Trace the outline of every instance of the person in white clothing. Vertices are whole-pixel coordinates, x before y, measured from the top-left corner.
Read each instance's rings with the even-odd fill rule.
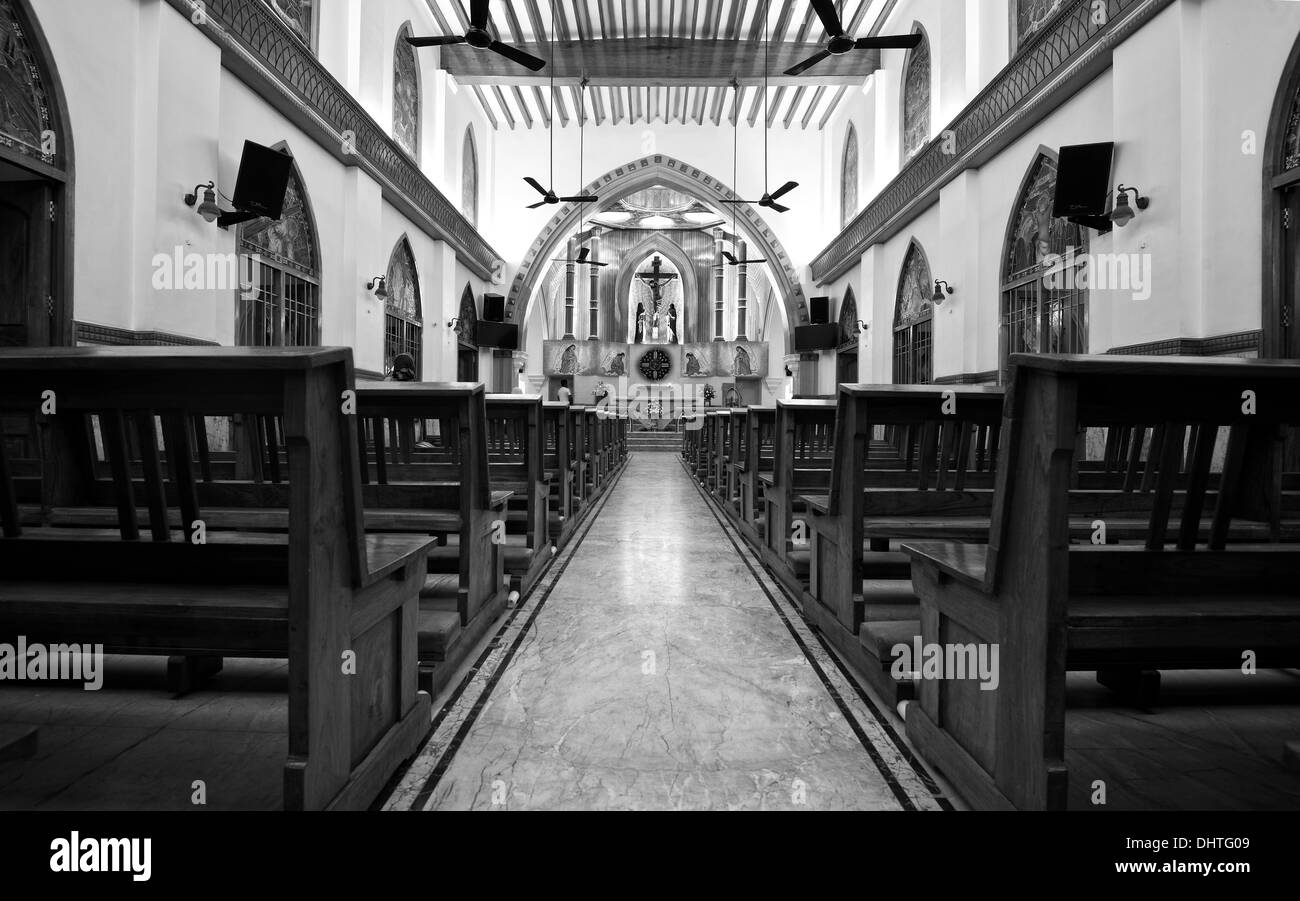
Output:
[[[566,404],[571,404],[571,393],[567,381],[563,381],[557,392],[557,396],[559,401]]]

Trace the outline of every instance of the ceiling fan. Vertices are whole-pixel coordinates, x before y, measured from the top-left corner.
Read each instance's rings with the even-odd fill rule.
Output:
[[[589,195],[580,195],[564,197],[558,196],[552,187],[545,188],[533,177],[524,177],[526,182],[542,195],[542,200],[527,206],[527,209],[534,209],[547,204],[553,205],[561,202],[572,203],[586,203],[595,202],[600,198]],[[549,104],[550,110],[547,122],[548,136],[550,144],[549,161],[550,172],[549,181],[553,187],[554,179],[554,102],[555,97],[554,74],[554,65],[550,73],[550,93]],[[552,58],[554,54],[555,16],[555,4],[552,3],[552,26],[550,42]],[[583,110],[579,108],[580,140],[581,149],[583,140],[585,121]],[[587,83],[585,77],[580,85],[584,94]],[[580,167],[582,163],[582,151],[580,148]]]
[[[599,267],[605,267],[609,265],[608,263],[592,261],[588,259],[591,251],[589,247],[583,246],[579,251],[577,257],[572,259],[562,258],[555,258],[552,262],[571,263]]]
[[[769,2],[764,1],[764,82],[763,87],[764,109],[764,193],[761,199],[754,201],[734,199],[721,201],[725,204],[753,203],[780,213],[787,212],[789,208],[777,202],[785,194],[798,187],[798,182],[788,181],[774,192],[767,191],[768,177],[768,93],[767,77],[770,40],[766,32]],[[735,156],[738,143],[739,115],[733,116],[733,174],[736,167]]]
[[[489,15],[489,0],[470,0],[470,28],[464,36],[405,37],[410,45],[417,47],[442,46],[464,43],[478,50],[489,50],[533,71],[538,71],[545,67],[546,62],[523,51],[492,38],[488,31]]]
[[[846,34],[839,15],[832,0],[809,0],[824,27],[829,39],[824,49],[785,71],[786,76],[797,76],[832,55],[841,55],[853,50],[874,49],[914,49],[922,42],[921,34],[875,36],[858,39]]]

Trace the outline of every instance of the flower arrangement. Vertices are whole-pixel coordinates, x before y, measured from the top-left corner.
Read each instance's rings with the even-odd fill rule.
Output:
[[[713,401],[716,396],[716,392],[714,388],[711,384],[706,384],[703,390],[703,394],[706,406],[712,405]]]

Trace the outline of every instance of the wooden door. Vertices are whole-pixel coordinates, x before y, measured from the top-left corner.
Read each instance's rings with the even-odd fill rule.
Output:
[[[463,382],[475,382],[479,381],[478,372],[478,350],[461,346],[458,350],[458,358],[457,380]]]
[[[53,224],[49,213],[52,199],[50,187],[42,182],[10,182],[0,192],[0,346],[49,346],[55,333],[51,279],[53,266]]]
[[[1280,320],[1277,324],[1279,339],[1280,356],[1291,359],[1300,358],[1300,296],[1300,186],[1292,186],[1282,193],[1283,223],[1281,252],[1282,292],[1281,301],[1278,308]]]
[[[837,376],[836,380],[837,384],[858,384],[858,351],[846,351],[842,350],[837,352]]]

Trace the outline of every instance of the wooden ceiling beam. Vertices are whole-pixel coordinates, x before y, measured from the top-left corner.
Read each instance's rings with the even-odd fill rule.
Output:
[[[829,104],[818,125],[818,129],[821,130],[825,128],[828,122],[849,89],[846,87],[839,88]]]
[[[508,103],[500,87],[496,86],[491,86],[500,107],[502,114],[512,131],[516,128],[516,121],[511,111]]]
[[[801,121],[801,129],[806,130],[811,119],[826,90],[826,85],[821,85],[816,88],[805,113]]]
[[[478,86],[471,86],[473,91],[486,118],[494,130],[499,129],[499,123],[482,89]]]

